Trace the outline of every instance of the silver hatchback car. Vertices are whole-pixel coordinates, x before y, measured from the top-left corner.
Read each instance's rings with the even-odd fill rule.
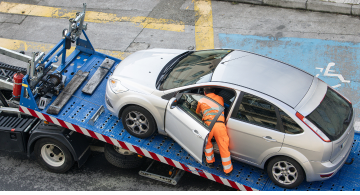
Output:
[[[167,49],[152,49],[136,52],[125,59],[115,69],[107,84],[106,91],[106,106],[115,115],[121,118],[125,129],[131,134],[140,138],[145,138],[156,132],[170,136],[200,163],[202,163],[204,146],[207,141],[207,135],[211,131],[213,123],[207,126],[195,112],[198,100],[204,98],[203,87],[210,87],[215,88],[215,93],[223,97],[225,106],[218,105],[225,114],[227,128],[230,141],[230,151],[233,159],[264,169],[275,184],[285,188],[292,188],[298,186],[305,177],[308,182],[328,179],[335,175],[344,164],[350,152],[354,136],[354,111],[350,101],[325,83],[312,75],[295,67],[273,59],[244,51],[228,49],[219,49],[199,51],[191,51]],[[214,143],[216,152],[218,146]]]

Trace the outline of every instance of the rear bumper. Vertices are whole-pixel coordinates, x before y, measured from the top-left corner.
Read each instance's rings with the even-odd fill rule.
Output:
[[[307,180],[308,182],[315,181],[319,181],[328,179],[334,177],[334,176],[342,167],[348,158],[351,151],[352,147],[351,148],[354,138],[354,131],[352,131],[352,134],[350,138],[351,141],[346,148],[347,151],[338,157],[333,161],[320,162],[318,161],[313,161],[307,162],[310,164],[314,171],[311,173],[306,172],[307,176]],[[330,175],[328,174],[332,174],[331,176],[327,177],[321,177],[321,175]]]

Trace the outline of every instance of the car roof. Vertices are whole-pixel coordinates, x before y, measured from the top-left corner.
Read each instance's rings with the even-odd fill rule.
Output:
[[[235,50],[229,54],[219,63],[214,72],[212,77],[212,81],[225,82],[242,86],[271,96],[287,104],[293,108],[301,101],[308,91],[314,78],[314,76],[306,72],[288,64],[260,55],[238,50]]]

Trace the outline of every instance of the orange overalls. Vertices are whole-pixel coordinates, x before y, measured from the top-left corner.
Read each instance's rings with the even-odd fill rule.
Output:
[[[207,163],[211,163],[215,162],[213,147],[211,140],[214,136],[220,151],[220,154],[224,171],[226,173],[230,173],[233,169],[231,161],[230,153],[228,148],[229,146],[229,139],[224,121],[225,121],[224,115],[223,113],[218,117],[217,121],[214,125],[209,135],[207,144],[205,150],[205,154]],[[210,125],[212,121],[218,112],[219,110],[215,108],[215,109],[208,105],[207,101],[203,100],[204,98],[199,100],[196,111],[197,115],[201,112],[203,116],[202,120],[208,125]],[[214,100],[221,105],[224,106],[224,102],[222,97],[217,95],[213,93],[206,94],[206,96]]]

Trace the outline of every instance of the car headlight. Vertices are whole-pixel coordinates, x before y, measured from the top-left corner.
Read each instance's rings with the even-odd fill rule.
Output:
[[[122,85],[121,86],[121,82],[118,80],[112,78],[108,80],[110,81],[109,82],[110,88],[115,94],[128,91],[128,89]]]

